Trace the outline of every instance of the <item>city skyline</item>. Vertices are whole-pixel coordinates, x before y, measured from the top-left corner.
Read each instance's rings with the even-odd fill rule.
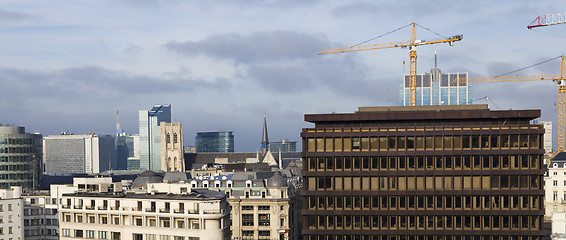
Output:
[[[170,104],[174,107],[172,120],[183,122],[186,145],[194,145],[194,137],[198,131],[233,130],[235,137],[235,152],[259,150],[262,133],[262,115],[267,113],[271,137],[299,140],[300,129],[311,126],[302,120],[305,113],[351,112],[359,106],[385,106],[398,105],[398,87],[408,70],[408,49],[396,49],[318,56],[317,51],[327,48],[351,46],[414,22],[444,36],[463,34],[464,38],[450,47],[446,44],[417,47],[417,75],[427,71],[434,65],[434,51],[438,51],[438,67],[446,72],[469,72],[470,77],[495,76],[538,63],[566,53],[561,47],[566,35],[566,24],[528,30],[526,26],[539,15],[565,12],[566,3],[554,1],[522,2],[513,1],[429,2],[288,1],[282,2],[230,1],[212,2],[112,1],[82,2],[52,1],[22,1],[8,0],[0,8],[0,21],[4,42],[0,49],[5,57],[1,60],[0,77],[4,91],[0,104],[0,110],[11,113],[0,119],[2,123],[26,127],[31,132],[38,130],[45,136],[67,131],[77,134],[92,132],[110,134],[115,132],[116,110],[120,111],[120,124],[127,133],[138,133],[137,111],[158,104]],[[542,109],[541,120],[556,122],[557,86],[549,82],[475,84],[474,99],[489,96],[491,109]],[[514,74],[559,74],[559,61],[555,60]],[[405,29],[367,43],[409,41],[410,29]],[[443,38],[422,28],[417,28],[417,39],[431,40]]]

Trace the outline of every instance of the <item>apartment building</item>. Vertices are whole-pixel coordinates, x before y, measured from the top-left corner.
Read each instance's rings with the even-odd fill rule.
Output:
[[[22,186],[13,186],[8,189],[0,189],[0,238],[8,240],[17,240],[24,239],[23,216],[23,200],[21,196],[22,192]]]
[[[219,192],[206,190],[193,190],[189,188],[183,188],[171,189],[172,185],[148,185],[146,192],[129,192],[123,191],[120,183],[99,183],[93,184],[79,184],[79,192],[71,194],[63,194],[59,208],[60,230],[60,239],[90,238],[119,240],[186,240],[209,239],[220,240],[229,239],[229,207],[224,194]]]

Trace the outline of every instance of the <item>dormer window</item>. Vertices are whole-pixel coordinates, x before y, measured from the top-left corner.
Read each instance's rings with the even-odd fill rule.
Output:
[[[221,182],[219,181],[215,181],[215,188],[220,188],[221,186]]]
[[[191,188],[197,188],[197,182],[195,181],[191,181]]]
[[[207,181],[203,181],[202,184],[203,188],[208,188],[209,186],[209,182]]]
[[[246,183],[246,188],[251,188],[252,186],[252,181],[251,180],[247,180]]]
[[[227,188],[232,188],[233,186],[233,185],[232,181],[228,181],[226,182]]]

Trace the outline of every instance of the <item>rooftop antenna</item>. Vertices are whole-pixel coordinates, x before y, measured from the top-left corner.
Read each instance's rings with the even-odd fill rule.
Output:
[[[117,118],[116,131],[117,135],[120,135],[121,133],[121,127],[119,121],[119,111],[117,111],[117,116],[116,120]]]

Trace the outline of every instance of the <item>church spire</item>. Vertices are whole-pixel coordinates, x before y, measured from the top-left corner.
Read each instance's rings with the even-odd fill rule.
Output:
[[[269,144],[267,128],[266,116],[264,113],[264,117],[263,134],[261,144],[262,155],[265,155],[267,152],[269,148]]]

